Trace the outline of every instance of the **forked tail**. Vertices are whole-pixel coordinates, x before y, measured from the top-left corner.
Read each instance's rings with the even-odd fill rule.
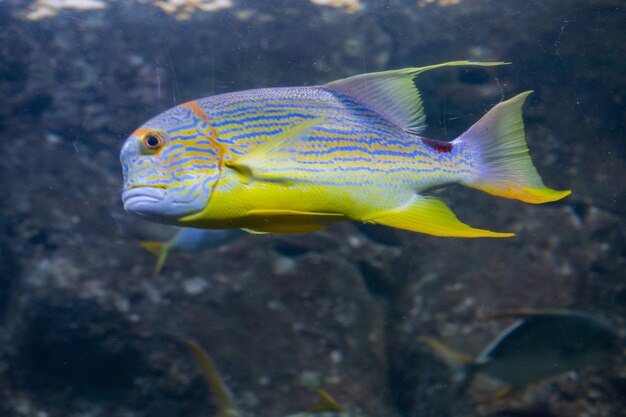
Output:
[[[525,134],[522,116],[522,106],[526,98],[533,91],[527,91],[496,105],[474,125],[453,142],[473,150],[477,154],[478,164],[478,170],[477,177],[462,184],[498,196],[515,199],[534,204],[544,203],[559,200],[570,194],[570,190],[560,191],[547,188],[544,184],[532,162],[525,139]]]
[[[157,256],[157,261],[155,265],[153,272],[153,277],[158,277],[161,271],[168,256],[171,246],[170,242],[147,241],[143,241],[139,243],[141,247],[146,250]]]

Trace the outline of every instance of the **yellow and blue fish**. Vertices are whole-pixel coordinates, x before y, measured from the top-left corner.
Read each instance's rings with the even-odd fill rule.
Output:
[[[419,136],[425,127],[424,108],[413,79],[427,70],[453,66],[493,66],[505,63],[456,61],[431,66],[363,74],[316,86],[259,89],[223,94],[184,103],[156,116],[132,133],[121,150],[124,184],[122,199],[128,212],[156,221],[190,227],[216,229],[242,228],[254,232],[302,233],[323,229],[328,222],[348,220],[379,224],[439,236],[478,237],[505,237],[514,235],[474,228],[461,222],[442,200],[428,194],[432,190],[452,184],[462,184],[495,195],[533,203],[545,203],[563,198],[571,192],[548,189],[543,183],[530,158],[526,144],[521,108],[530,91],[498,104],[462,135],[449,143]]]

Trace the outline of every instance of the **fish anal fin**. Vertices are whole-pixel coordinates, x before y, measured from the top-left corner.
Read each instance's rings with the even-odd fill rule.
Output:
[[[246,154],[232,161],[229,161],[227,165],[243,176],[250,176],[261,179],[282,179],[284,175],[283,171],[279,169],[282,162],[289,161],[293,158],[293,150],[298,148],[300,140],[306,140],[308,136],[315,127],[323,123],[326,118],[322,116],[316,117],[311,117],[273,136],[268,137],[266,141]]]
[[[413,201],[398,208],[376,213],[363,220],[369,223],[374,223],[397,228],[436,236],[473,238],[482,237],[510,237],[516,235],[512,233],[503,233],[474,228],[461,222],[447,206],[438,198],[417,196]]]

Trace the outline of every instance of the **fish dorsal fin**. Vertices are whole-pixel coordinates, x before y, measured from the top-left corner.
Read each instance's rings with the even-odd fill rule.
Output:
[[[338,402],[325,391],[321,389],[318,389],[317,392],[319,396],[319,400],[316,404],[311,407],[309,411],[312,413],[327,412],[344,412],[345,410]]]
[[[420,134],[426,127],[426,120],[422,101],[419,91],[414,83],[414,79],[423,72],[436,68],[456,66],[495,66],[508,64],[504,62],[487,62],[454,61],[428,66],[362,74],[334,81],[324,85],[327,90],[341,92],[357,99],[371,109],[382,115],[402,129],[413,134]]]
[[[264,142],[246,154],[225,165],[233,168],[243,175],[267,179],[282,179],[277,177],[281,173],[277,173],[275,168],[279,166],[281,160],[290,159],[293,155],[293,150],[298,148],[298,141],[305,140],[313,128],[323,123],[326,117],[311,117],[295,125],[290,127],[282,132],[270,137]]]
[[[195,358],[202,368],[205,377],[209,386],[210,393],[217,411],[215,417],[242,417],[229,390],[211,359],[198,343],[191,341],[187,341],[187,345],[191,351]]]

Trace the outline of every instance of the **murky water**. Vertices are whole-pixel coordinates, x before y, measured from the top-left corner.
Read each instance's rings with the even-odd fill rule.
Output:
[[[351,416],[618,416],[625,415],[626,364],[623,344],[626,285],[624,105],[626,101],[624,25],[626,9],[622,1],[548,2],[304,0],[102,1],[0,1],[0,144],[0,310],[3,342],[0,349],[0,416],[149,416],[210,416],[225,413],[185,342],[193,339],[207,352],[234,398],[235,412],[245,416],[285,416],[295,413],[338,413],[328,400],[320,407],[317,389],[324,390]],[[536,205],[500,198],[458,185],[428,192],[444,201],[461,221],[478,228],[516,233],[515,237],[499,239],[444,238],[360,222],[336,222],[325,230],[302,234],[242,234],[175,237],[179,229],[131,216],[123,210],[120,150],[127,137],[147,120],[178,104],[208,96],[261,87],[312,86],[363,73],[430,65],[458,60],[511,62],[500,67],[452,67],[429,71],[416,78],[428,126],[421,136],[446,142],[457,138],[496,104],[533,89],[523,109],[526,139],[534,165],[548,187],[573,192],[557,202]],[[462,360],[493,358],[500,370],[529,376],[509,394],[495,398],[514,379],[482,370],[464,391],[455,386]],[[517,318],[541,317],[521,333],[501,334]],[[168,254],[157,274],[154,266],[164,246],[148,242],[165,243]],[[487,346],[514,346],[519,354],[509,356]],[[555,309],[569,319],[543,326]],[[571,321],[568,308],[591,315]],[[459,353],[455,362],[434,341]]]

